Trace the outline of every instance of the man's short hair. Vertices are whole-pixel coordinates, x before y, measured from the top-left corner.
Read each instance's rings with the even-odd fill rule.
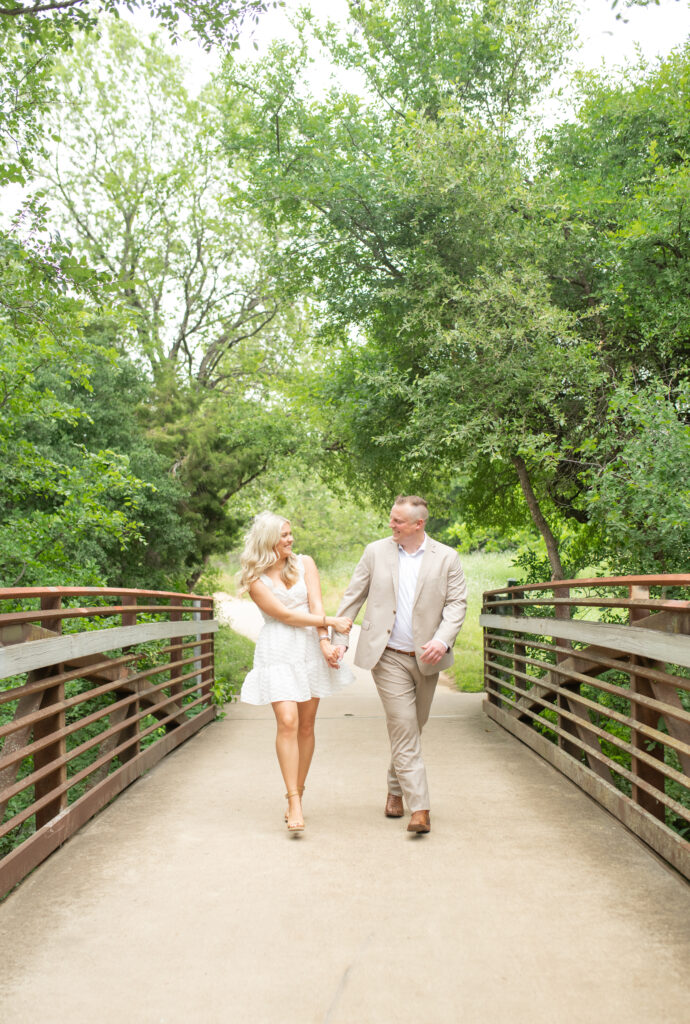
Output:
[[[426,500],[420,496],[412,495],[398,495],[394,502],[394,506],[407,505],[412,506],[416,518],[422,519],[423,523],[427,521],[428,515],[428,508]]]

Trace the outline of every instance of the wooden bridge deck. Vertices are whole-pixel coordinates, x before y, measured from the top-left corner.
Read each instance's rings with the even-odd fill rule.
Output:
[[[19,1023],[148,1024],[393,1024],[419,1021],[423,1024],[543,1024],[609,1021],[683,1023],[687,1020],[690,888],[621,825],[560,774],[481,713],[481,697],[439,688],[424,741],[433,801],[432,834],[415,838],[383,815],[387,740],[384,719],[369,677],[363,674],[347,694],[321,703],[314,768],[305,794],[306,832],[301,838],[287,836],[282,820],[283,790],[273,752],[274,730],[271,710],[234,705],[224,721],[213,723],[155,767],[36,870],[0,908],[3,956],[0,1019]]]

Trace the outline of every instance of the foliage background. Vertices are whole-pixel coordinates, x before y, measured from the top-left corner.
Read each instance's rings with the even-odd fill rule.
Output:
[[[67,0],[39,13],[28,0],[0,10],[0,186],[22,186],[24,201],[16,217],[0,231],[0,586],[74,584],[206,590],[226,582],[250,516],[268,506],[291,517],[298,541],[321,565],[327,605],[332,610],[362,546],[385,531],[385,513],[397,492],[423,492],[433,507],[432,533],[462,551],[471,589],[470,613],[458,645],[457,682],[478,689],[480,637],[476,620],[480,592],[513,574],[527,580],[598,574],[685,571],[690,553],[689,418],[690,302],[690,46],[682,40],[665,59],[587,72],[571,70],[575,9],[570,0],[361,0],[350,3],[348,23],[336,26],[308,8],[295,16],[292,41],[279,40],[257,62],[237,58],[238,32],[271,5],[262,2],[164,3],[154,0]],[[180,58],[166,46],[186,17],[201,44],[222,50],[222,69],[196,96],[190,95]],[[249,664],[251,647],[225,630],[218,639],[218,700],[232,696]],[[154,15],[157,31],[143,37],[121,16],[140,8]],[[332,76],[326,88],[314,88],[312,73],[317,58]]]

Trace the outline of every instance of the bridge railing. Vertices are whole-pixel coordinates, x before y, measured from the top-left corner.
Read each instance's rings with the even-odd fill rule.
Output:
[[[484,630],[485,713],[567,775],[686,876],[690,875],[690,574],[586,579],[514,586],[485,593],[480,622]]]
[[[56,587],[0,589],[0,896],[4,894],[123,789],[216,716],[211,696],[214,679],[214,621],[212,597],[144,590]]]

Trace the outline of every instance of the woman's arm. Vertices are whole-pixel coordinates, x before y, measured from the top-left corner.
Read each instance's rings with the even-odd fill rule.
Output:
[[[305,581],[307,589],[309,607],[311,612],[323,616],[324,614],[322,595],[318,571],[312,556],[302,555],[303,562],[305,567]]]
[[[312,556],[302,555],[305,568],[305,579],[310,610],[318,615],[324,615],[322,594],[318,570]],[[334,668],[339,668],[339,662],[338,655],[330,640],[327,626],[319,626],[317,630],[319,637],[319,642],[322,653],[327,662]]]
[[[340,632],[348,633],[352,624],[350,619],[343,617],[323,616],[325,614],[307,613],[287,608],[274,596],[269,587],[258,579],[249,585],[249,594],[258,607],[268,615],[290,626],[303,627],[332,627]]]

